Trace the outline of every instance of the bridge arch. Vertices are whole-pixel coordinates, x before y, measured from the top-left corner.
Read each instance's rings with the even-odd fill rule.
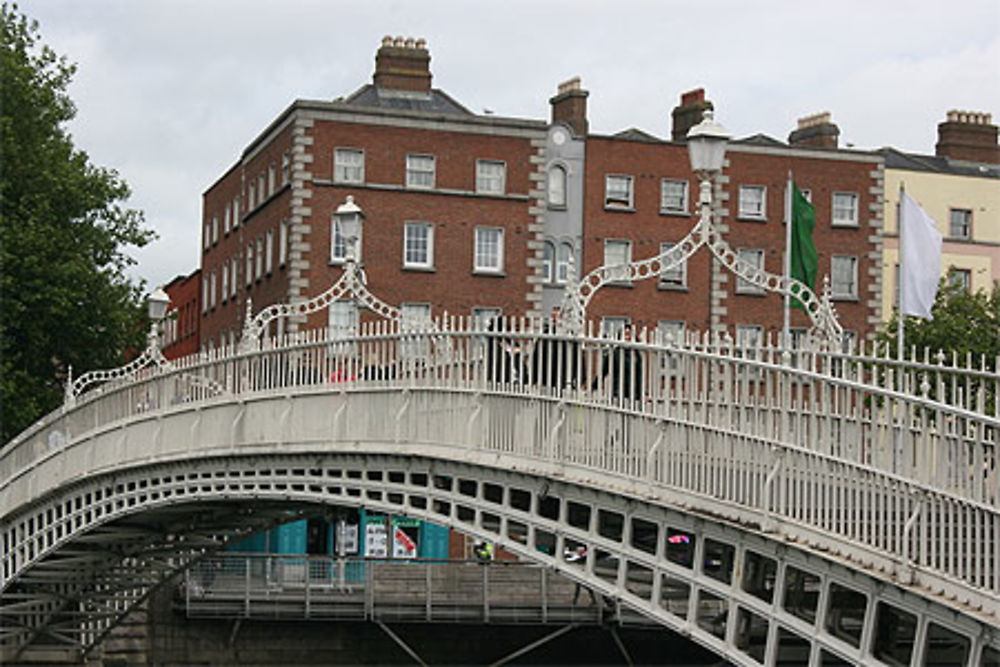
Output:
[[[119,544],[120,557],[105,562],[130,589],[125,569],[148,578],[155,560],[125,548],[138,530],[132,518],[176,508],[190,521],[189,531],[146,544],[148,553],[161,553],[172,540],[178,567],[160,570],[161,581],[202,554],[209,534],[237,535],[276,522],[291,508],[301,512],[324,505],[354,506],[426,519],[499,544],[523,558],[543,564],[698,642],[736,664],[769,664],[779,656],[826,653],[856,663],[870,662],[880,647],[873,618],[880,613],[906,619],[913,631],[911,655],[934,649],[924,640],[931,634],[952,637],[967,660],[987,646],[982,626],[907,590],[853,569],[846,563],[760,531],[757,527],[607,489],[586,480],[559,478],[471,457],[466,461],[415,454],[405,441],[400,451],[367,452],[363,446],[328,446],[292,454],[268,448],[222,456],[212,454],[143,463],[80,479],[46,498],[21,520],[53,538],[7,586],[45,600],[52,578],[32,579],[33,568],[50,574],[62,567],[77,567],[88,541],[102,549]],[[93,623],[80,625],[80,644],[98,640],[114,617],[96,615]],[[133,592],[119,601],[119,618],[151,588],[132,582]],[[100,586],[71,595],[84,609],[108,591]],[[66,619],[50,607],[55,634],[67,633]],[[564,555],[583,546],[587,557],[571,563]]]

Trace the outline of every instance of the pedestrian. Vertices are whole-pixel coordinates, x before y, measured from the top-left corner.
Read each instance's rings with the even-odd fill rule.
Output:
[[[493,558],[493,547],[491,543],[485,540],[475,544],[473,550],[477,558],[481,562],[490,562]]]

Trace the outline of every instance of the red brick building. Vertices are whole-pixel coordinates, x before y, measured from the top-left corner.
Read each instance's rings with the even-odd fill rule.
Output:
[[[429,55],[422,41],[385,39],[377,54],[374,81],[347,97],[330,102],[298,100],[292,104],[248,146],[239,160],[203,196],[202,329],[203,348],[229,343],[238,337],[249,297],[255,313],[270,303],[309,299],[327,289],[341,274],[344,258],[343,240],[334,238],[333,214],[349,195],[362,210],[361,261],[371,290],[388,303],[402,306],[407,317],[499,311],[508,314],[536,313],[541,289],[535,282],[536,252],[531,241],[540,235],[543,212],[537,205],[544,173],[541,156],[546,126],[545,122],[475,115],[430,84]],[[348,326],[362,317],[347,304],[326,314],[317,314],[306,326]]]
[[[163,288],[170,298],[164,327],[162,352],[167,359],[174,359],[198,352],[200,343],[200,325],[202,317],[200,309],[201,271],[197,270],[186,276],[178,276]]]
[[[430,57],[423,40],[385,39],[377,53],[374,82],[337,101],[296,100],[249,144],[235,164],[204,193],[201,274],[201,348],[209,348],[237,341],[250,299],[255,313],[271,303],[303,301],[323,292],[341,275],[345,249],[334,231],[333,214],[349,195],[364,211],[360,258],[372,292],[413,318],[440,315],[546,315],[555,305],[569,274],[562,252],[574,259],[578,277],[599,265],[651,257],[684,237],[697,221],[697,180],[691,172],[683,136],[711,105],[700,90],[685,94],[674,113],[671,141],[634,129],[607,137],[587,133],[586,93],[571,79],[552,100],[552,123],[474,114],[431,84]],[[729,143],[725,167],[715,186],[716,224],[739,257],[780,275],[784,245],[783,200],[788,172],[811,195],[817,214],[815,241],[820,257],[818,289],[829,274],[843,329],[861,336],[880,323],[882,195],[883,163],[879,154],[837,149],[837,129],[826,116],[806,119],[785,143],[761,135]],[[588,316],[672,329],[725,330],[742,336],[779,331],[782,324],[782,298],[741,282],[702,248],[685,265],[649,281],[604,287],[591,302]],[[350,328],[367,315],[348,302],[291,326]],[[808,318],[796,309],[791,326],[806,329]]]

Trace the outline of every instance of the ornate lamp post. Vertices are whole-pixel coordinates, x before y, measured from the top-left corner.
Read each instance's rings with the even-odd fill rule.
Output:
[[[725,129],[715,121],[711,110],[705,110],[702,121],[690,129],[687,136],[691,166],[700,181],[698,222],[680,242],[655,257],[636,261],[624,266],[601,266],[593,270],[574,285],[568,283],[560,313],[560,328],[568,333],[582,334],[588,304],[598,290],[608,283],[626,280],[632,282],[655,277],[683,263],[702,246],[706,246],[723,266],[744,280],[767,291],[789,294],[803,303],[815,329],[828,341],[839,342],[842,332],[827,292],[819,299],[809,287],[795,279],[770,273],[739,258],[712,223],[712,184],[715,176],[721,172],[729,136]]]
[[[148,335],[148,349],[159,348],[159,327],[161,323],[165,318],[170,299],[166,292],[160,286],[147,297],[147,305],[148,313],[151,323],[150,331]]]

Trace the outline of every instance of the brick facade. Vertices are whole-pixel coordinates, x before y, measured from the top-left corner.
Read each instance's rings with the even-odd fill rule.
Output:
[[[170,298],[167,313],[167,317],[163,339],[162,352],[167,359],[175,359],[198,352],[200,341],[200,327],[202,316],[200,311],[201,295],[201,270],[196,270],[187,276],[178,276],[163,288]]]

